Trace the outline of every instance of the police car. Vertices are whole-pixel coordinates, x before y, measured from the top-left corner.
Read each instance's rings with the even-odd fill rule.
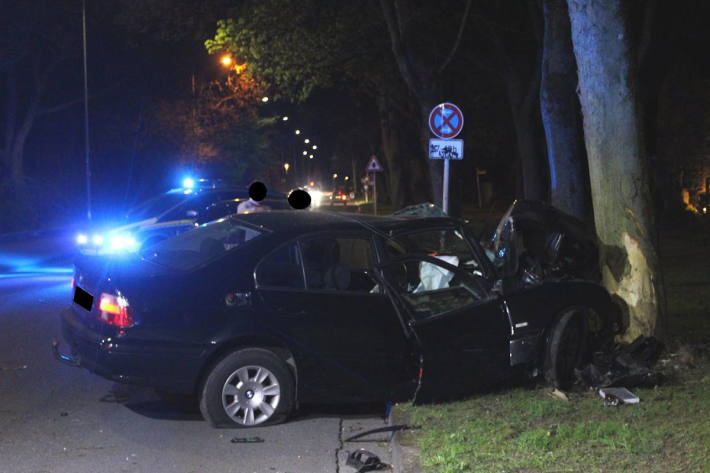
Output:
[[[247,189],[219,187],[215,185],[205,186],[196,185],[187,179],[183,187],[173,189],[147,200],[128,211],[123,224],[90,232],[82,232],[77,235],[76,241],[82,254],[92,255],[101,254],[113,254],[123,252],[133,252],[193,228],[195,223],[214,203],[234,199],[243,200],[249,197]],[[214,216],[214,211],[209,212]]]

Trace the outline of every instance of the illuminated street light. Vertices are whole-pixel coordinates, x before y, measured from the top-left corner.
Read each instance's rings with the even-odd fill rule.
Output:
[[[220,58],[220,60],[221,64],[225,67],[229,67],[232,65],[233,61],[232,57],[230,55],[226,54]]]
[[[285,116],[281,119],[284,121],[288,121],[289,117],[287,116]]]
[[[307,137],[304,141],[304,143],[308,144],[310,141],[309,137],[308,139]]]
[[[346,180],[349,180],[349,176],[345,176],[344,179],[344,180],[348,181]]]
[[[312,147],[313,150],[316,150],[317,149],[317,145],[314,144]]]
[[[295,132],[296,135],[298,135],[302,132],[301,131],[300,129],[296,129]]]
[[[334,173],[332,177],[334,178],[332,179],[337,179],[338,175],[337,173]]]
[[[269,97],[265,96],[261,98],[261,101],[265,103],[269,101]]]
[[[302,153],[304,156],[308,154],[308,153],[305,149]]]
[[[283,163],[285,164],[283,166],[285,171],[287,174],[290,168],[290,164],[288,163]]]
[[[314,157],[313,153],[312,155],[311,153],[309,156],[310,159],[313,159]]]

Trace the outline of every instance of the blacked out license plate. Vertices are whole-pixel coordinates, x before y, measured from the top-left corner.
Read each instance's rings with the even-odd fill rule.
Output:
[[[89,293],[78,286],[76,286],[73,301],[88,311],[90,311],[93,303],[93,296]]]

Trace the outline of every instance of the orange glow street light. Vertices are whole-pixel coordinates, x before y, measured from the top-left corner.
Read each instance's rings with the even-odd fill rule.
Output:
[[[226,54],[222,56],[220,60],[221,64],[225,67],[229,67],[233,64],[233,60],[231,56],[227,54]]]

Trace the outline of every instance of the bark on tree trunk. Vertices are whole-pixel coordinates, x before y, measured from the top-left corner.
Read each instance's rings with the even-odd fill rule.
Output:
[[[538,110],[536,102],[540,84],[539,67],[525,84],[520,76],[509,73],[504,78],[514,126],[516,133],[516,142],[518,150],[520,176],[518,194],[524,198],[535,200],[546,200],[545,181],[543,170],[543,160],[541,153],[540,141],[541,137],[538,132],[539,123],[536,114]]]
[[[393,109],[385,95],[378,96],[378,111],[380,119],[380,127],[384,161],[387,167],[387,176],[389,181],[390,195],[392,205],[395,210],[403,207],[406,200],[406,182],[404,178],[403,160],[401,156],[402,151],[400,144],[399,128],[394,124],[393,113]]]
[[[586,161],[581,120],[581,112],[576,92],[577,76],[571,37],[569,17],[565,0],[543,0],[544,27],[540,97],[541,114],[546,140],[550,180],[550,201],[552,205],[582,220],[586,220],[589,207]]]
[[[584,119],[584,133],[589,166],[595,222],[602,252],[602,269],[604,284],[622,305],[622,312],[628,315],[629,326],[623,338],[630,341],[640,334],[662,336],[663,304],[663,288],[658,258],[647,171],[637,104],[638,97],[631,66],[628,42],[622,16],[622,0],[568,0],[574,51],[578,67],[580,101]]]

